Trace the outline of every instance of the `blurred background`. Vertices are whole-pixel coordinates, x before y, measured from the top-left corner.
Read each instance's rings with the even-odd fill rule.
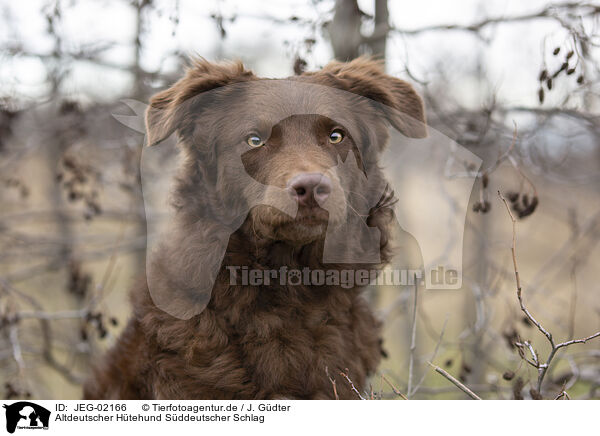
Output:
[[[462,290],[414,292],[413,288],[373,287],[367,295],[385,325],[385,346],[389,355],[371,381],[374,398],[423,398],[469,398],[427,362],[431,362],[483,398],[600,398],[600,338],[557,348],[561,342],[589,337],[600,330],[599,248],[600,228],[600,5],[593,2],[430,0],[411,2],[387,0],[198,1],[182,0],[35,0],[23,2],[0,1],[0,395],[9,398],[77,399],[89,368],[114,341],[129,317],[128,289],[144,272],[148,227],[140,180],[144,134],[121,124],[112,114],[135,116],[125,99],[143,101],[180,77],[190,54],[213,60],[240,59],[260,77],[285,77],[321,67],[333,59],[348,60],[364,54],[383,58],[388,73],[412,83],[425,100],[429,125],[484,160],[481,168],[472,168],[450,158],[443,177],[472,177],[476,179],[465,223]],[[165,143],[143,172],[165,191],[169,188],[168,166],[176,160],[176,148]],[[526,314],[518,304],[512,253],[512,221],[497,191],[502,192],[516,219],[516,251]],[[413,187],[397,194],[428,214],[436,208]],[[532,319],[553,336],[553,346]]]

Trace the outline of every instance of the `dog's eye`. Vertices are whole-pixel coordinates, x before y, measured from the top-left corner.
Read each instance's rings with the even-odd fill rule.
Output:
[[[253,134],[248,137],[246,141],[250,146],[255,148],[264,145],[264,141],[258,136]]]
[[[335,129],[330,133],[329,137],[329,141],[333,144],[336,144],[342,141],[344,137],[343,131],[339,129]]]

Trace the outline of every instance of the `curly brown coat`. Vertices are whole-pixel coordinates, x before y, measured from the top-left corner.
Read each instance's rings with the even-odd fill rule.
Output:
[[[183,79],[152,98],[147,114],[148,144],[157,144],[176,131],[184,158],[173,194],[175,214],[173,230],[154,256],[146,278],[132,292],[133,316],[118,341],[94,371],[84,390],[85,399],[331,399],[336,396],[329,376],[337,378],[336,389],[340,399],[358,398],[340,372],[345,371],[359,391],[366,389],[367,377],[375,371],[382,355],[380,327],[358,287],[292,285],[248,286],[231,284],[227,265],[247,266],[256,269],[298,268],[355,269],[365,265],[322,264],[324,230],[316,235],[267,207],[255,207],[230,237],[211,293],[197,293],[195,284],[205,279],[206,272],[198,264],[216,249],[207,236],[218,230],[219,224],[232,219],[228,199],[239,189],[240,175],[227,173],[226,161],[233,158],[236,129],[243,129],[244,116],[255,111],[267,114],[281,99],[272,88],[278,80],[260,80],[238,63],[212,63],[201,60],[195,61]],[[319,142],[320,129],[331,129],[328,117],[304,115],[287,118],[271,130],[270,149],[248,151],[242,159],[249,176],[266,184],[285,186],[286,179],[296,171],[328,171],[345,192],[364,197],[380,192],[384,178],[376,161],[388,138],[385,120],[409,137],[425,136],[423,104],[410,85],[383,72],[380,63],[362,57],[349,63],[333,62],[321,70],[288,79],[295,83],[324,85],[329,88],[347,91],[349,97],[310,95],[303,91],[301,99],[312,99],[320,109],[330,104],[346,122],[360,124],[363,134],[347,135],[346,150],[354,153],[368,183],[360,178],[333,174],[340,148],[329,153]],[[365,223],[380,230],[381,268],[388,259],[390,250],[390,224],[393,214],[389,202],[376,201],[368,211]],[[228,85],[254,83],[267,84],[258,90],[227,90]],[[206,309],[179,318],[168,314],[191,307],[197,303]],[[203,110],[194,101],[202,94],[213,89],[218,93],[202,100]],[[168,301],[169,313],[156,306],[156,298]],[[351,200],[340,197],[351,206],[339,210],[352,213]],[[237,104],[225,103],[235,92]],[[299,143],[303,143],[302,156],[295,155]],[[352,96],[367,97],[367,102],[353,100]],[[286,91],[286,101],[296,98]]]

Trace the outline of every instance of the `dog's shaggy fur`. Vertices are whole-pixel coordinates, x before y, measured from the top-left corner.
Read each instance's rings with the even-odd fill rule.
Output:
[[[289,79],[289,83],[325,85],[329,89],[348,91],[346,95],[286,91],[284,97],[271,90],[278,80],[260,80],[240,64],[195,61],[182,80],[153,98],[147,113],[148,144],[158,143],[176,131],[184,160],[173,192],[175,215],[172,233],[154,256],[145,281],[132,291],[133,316],[122,335],[84,387],[85,399],[333,399],[335,395],[329,376],[336,378],[337,395],[343,399],[358,398],[340,372],[345,371],[359,391],[365,390],[368,375],[374,372],[382,355],[380,324],[372,314],[358,287],[287,285],[254,286],[230,285],[227,264],[260,269],[296,268],[355,269],[362,265],[322,265],[323,243],[327,225],[334,226],[358,208],[352,201],[380,194],[385,181],[376,161],[388,138],[386,121],[409,137],[425,136],[422,101],[407,83],[384,74],[379,63],[362,58],[349,63],[331,63],[322,70]],[[240,157],[248,175],[262,184],[284,187],[294,174],[307,171],[328,174],[332,181],[331,207],[328,211],[329,225],[315,209],[300,209],[294,219],[271,207],[254,207],[229,239],[214,285],[201,313],[187,313],[184,320],[169,314],[174,310],[184,311],[199,301],[194,285],[205,279],[201,262],[216,249],[210,239],[222,222],[231,222],[232,211],[251,194],[242,190],[240,175],[230,171],[227,162]],[[278,119],[283,102],[310,101],[316,108],[314,114],[341,112],[347,134],[337,148],[323,140],[337,123],[325,116],[305,114]],[[381,267],[389,258],[389,224],[393,215],[387,195],[367,210],[363,222],[380,230]],[[246,119],[273,114],[265,146],[252,150],[238,139],[247,133]],[[339,157],[352,152],[364,177],[350,176],[335,168]],[[164,297],[179,292],[168,313],[159,308],[147,282]],[[237,85],[256,82],[257,88],[243,88]],[[209,98],[201,95],[211,90]]]

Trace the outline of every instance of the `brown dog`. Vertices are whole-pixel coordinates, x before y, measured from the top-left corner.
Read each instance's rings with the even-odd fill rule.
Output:
[[[84,387],[85,399],[333,399],[335,395],[329,376],[337,378],[337,396],[344,399],[358,398],[340,372],[344,370],[360,392],[365,388],[367,376],[375,371],[382,354],[379,325],[360,293],[361,286],[344,287],[336,283],[285,283],[274,280],[257,284],[236,282],[245,268],[259,271],[304,270],[353,271],[373,261],[355,256],[364,250],[365,236],[348,228],[349,221],[379,231],[377,269],[389,259],[389,226],[392,216],[391,197],[378,164],[378,156],[388,140],[386,121],[410,138],[425,136],[424,112],[421,100],[409,84],[384,74],[379,63],[363,58],[347,63],[334,62],[319,71],[284,80],[260,80],[238,63],[211,64],[203,60],[195,61],[182,80],[152,98],[146,119],[149,146],[177,133],[184,158],[173,194],[175,215],[169,236],[152,258],[146,281],[132,292],[133,316],[121,337]],[[324,253],[328,250],[341,259],[347,254],[352,261],[326,261]],[[285,211],[291,202],[296,209]]]

